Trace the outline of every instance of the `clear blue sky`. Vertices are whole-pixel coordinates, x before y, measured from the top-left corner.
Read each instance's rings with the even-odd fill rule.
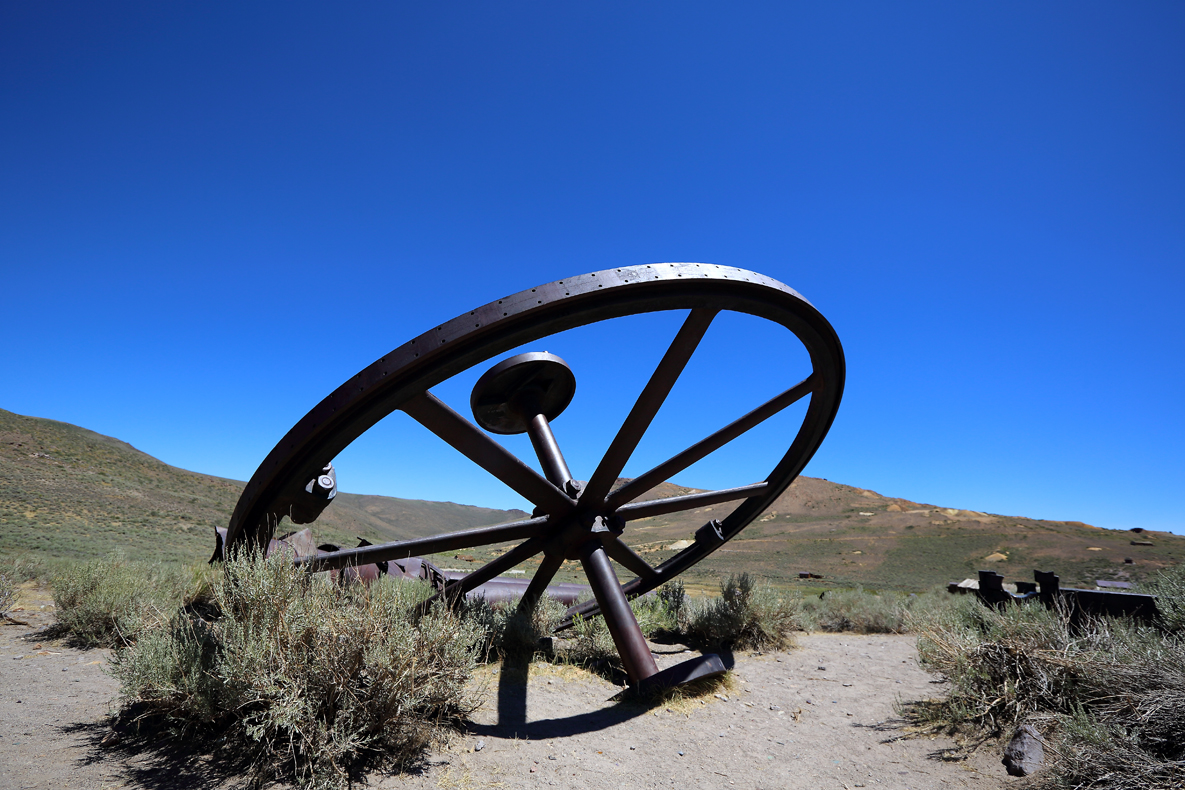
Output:
[[[849,3],[6,3],[0,9],[0,290],[3,294],[0,409],[82,424],[185,468],[244,480],[296,419],[349,376],[399,344],[450,317],[526,287],[597,269],[658,261],[705,261],[759,270],[801,291],[833,322],[846,348],[849,386],[835,426],[806,473],[943,506],[1098,524],[1185,530],[1185,3]],[[793,349],[738,320],[715,328],[708,348],[734,367],[693,368],[627,474],[740,414],[796,373]],[[595,328],[612,354],[580,338],[558,338],[553,348],[576,366],[581,390],[555,428],[578,477],[585,477],[678,321],[655,315],[627,326]],[[521,502],[408,423],[393,417],[337,459],[344,490],[505,506]],[[679,481],[704,487],[753,481],[790,428],[778,422]],[[473,376],[440,391],[460,409]]]

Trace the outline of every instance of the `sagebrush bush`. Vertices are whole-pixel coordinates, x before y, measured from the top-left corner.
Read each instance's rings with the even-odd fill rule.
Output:
[[[665,610],[670,620],[669,629],[678,633],[686,624],[688,611],[687,603],[688,600],[684,584],[681,580],[677,579],[661,585],[657,591],[658,599]]]
[[[954,604],[953,597],[944,590],[925,593],[919,595],[888,591],[876,593],[857,588],[853,590],[829,590],[820,596],[810,596],[803,600],[804,617],[808,629],[831,632],[880,633],[907,633],[917,617]]]
[[[1120,618],[1071,619],[1068,612],[1035,605],[1008,606],[1002,612],[984,606],[972,598],[964,598],[958,606],[919,622],[919,655],[924,667],[950,680],[950,693],[932,712],[938,721],[974,727],[990,735],[1009,735],[1017,723],[1035,723],[1053,745],[1053,768],[1041,781],[1048,786],[1127,788],[1179,786],[1185,767],[1185,642],[1178,636]],[[1178,784],[1162,784],[1160,780],[1174,775]]]
[[[125,710],[134,705],[140,716],[147,712],[176,732],[219,736],[221,747],[252,755],[260,778],[283,776],[303,785],[339,785],[347,780],[351,768],[369,760],[398,765],[414,760],[442,729],[460,721],[475,705],[464,690],[486,636],[476,619],[461,617],[439,605],[417,620],[412,609],[432,592],[426,584],[387,578],[368,586],[335,587],[294,568],[285,558],[266,560],[251,555],[226,562],[224,574],[212,583],[211,594],[221,616],[211,623],[181,612],[164,627],[142,632],[135,644],[117,651],[111,671],[121,682],[120,698]]]
[[[0,617],[7,616],[8,612],[16,602],[17,592],[16,586],[10,578],[4,574],[0,574]]]
[[[1181,634],[1185,634],[1185,563],[1161,570],[1141,586],[1141,591],[1157,596],[1157,607],[1160,613],[1162,626],[1169,632]]]
[[[793,631],[802,629],[804,623],[801,598],[790,594],[776,591],[765,584],[757,584],[748,573],[730,575],[721,585],[720,598],[691,599],[687,605],[687,624],[683,630],[689,640],[698,645],[710,648],[764,649],[783,649],[791,645]]]
[[[481,661],[505,659],[528,661],[543,649],[543,638],[551,636],[567,608],[557,600],[545,595],[540,600],[530,615],[520,612],[518,599],[492,603],[483,598],[462,600],[457,607],[457,614],[477,629],[481,636],[478,652]]]
[[[63,564],[63,560],[48,560],[42,557],[26,554],[15,554],[0,559],[0,574],[6,577],[15,585],[31,581],[41,582],[48,581],[53,574],[55,568]]]
[[[564,648],[554,656],[559,661],[605,671],[619,681],[623,677],[624,668],[604,618],[599,616],[585,618],[578,615],[573,618],[571,631],[565,634]],[[666,606],[659,596],[651,595],[635,599],[629,604],[644,636],[649,639],[661,630],[669,632],[675,629],[674,620]]]
[[[193,572],[179,566],[133,561],[120,557],[67,564],[59,568],[51,579],[56,618],[78,641],[87,646],[117,647],[132,643],[143,629],[162,624],[184,599]]]

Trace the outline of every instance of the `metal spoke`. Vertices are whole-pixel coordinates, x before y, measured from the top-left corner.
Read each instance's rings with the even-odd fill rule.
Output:
[[[647,579],[657,575],[656,571],[641,557],[619,539],[604,543],[605,549],[610,558],[617,562],[640,578]]]
[[[635,520],[708,506],[729,501],[747,498],[765,493],[768,487],[766,482],[751,485],[702,493],[632,503],[624,505],[617,509],[616,514],[628,521]]]
[[[546,542],[544,537],[536,536],[519,545],[475,571],[447,585],[444,590],[421,603],[417,609],[422,612],[427,611],[433,602],[440,599],[451,600],[457,599],[505,571],[510,569],[543,550]]]
[[[595,505],[600,504],[616,480],[706,332],[717,311],[704,308],[696,308],[691,311],[625,420],[593,474],[580,498],[581,503]]]
[[[559,552],[545,555],[539,568],[534,575],[519,604],[519,609],[524,612],[530,613],[545,592],[547,587],[564,562],[564,557]]]
[[[458,550],[534,537],[541,534],[547,522],[547,516],[527,520],[416,539],[363,546],[320,555],[301,557],[295,560],[296,566],[305,568],[311,572],[336,570],[346,567],[402,559],[412,556]]]
[[[400,408],[418,422],[515,491],[551,515],[570,511],[575,504],[568,496],[467,420],[429,392],[425,392],[404,403]]]
[[[814,384],[814,373],[794,386],[725,427],[624,485],[609,495],[607,502],[610,509],[619,507],[643,494],[765,420],[789,406],[812,391]]]

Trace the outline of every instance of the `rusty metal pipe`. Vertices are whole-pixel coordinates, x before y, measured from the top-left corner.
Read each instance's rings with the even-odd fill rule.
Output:
[[[528,432],[531,442],[548,480],[559,489],[564,490],[567,483],[572,480],[572,476],[545,415],[537,411],[528,421]]]
[[[702,493],[651,500],[627,504],[616,509],[615,513],[627,521],[693,509],[765,494],[769,485],[763,482],[745,486]]]
[[[546,516],[527,520],[416,539],[366,546],[313,556],[297,557],[296,567],[303,567],[312,572],[341,569],[345,567],[385,561],[400,560],[413,556],[430,554],[534,537],[540,534],[547,522]]]
[[[658,672],[657,665],[625,596],[607,555],[599,540],[591,540],[581,548],[581,561],[600,610],[603,615],[631,683],[635,685]]]

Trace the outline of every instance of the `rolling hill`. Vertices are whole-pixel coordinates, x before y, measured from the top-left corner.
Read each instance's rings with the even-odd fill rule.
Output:
[[[1037,520],[918,503],[820,479],[801,476],[755,523],[687,575],[690,585],[713,585],[721,575],[745,569],[778,584],[795,584],[800,570],[824,576],[820,584],[863,585],[915,590],[972,576],[980,568],[996,569],[1011,580],[1030,579],[1033,568],[1058,572],[1066,585],[1092,585],[1095,579],[1137,580],[1159,568],[1185,560],[1185,537],[1164,533],[1107,530],[1076,522]],[[209,557],[214,526],[225,526],[243,483],[182,470],[168,465],[118,440],[64,423],[0,412],[0,554],[30,552],[50,557],[79,558],[102,556],[114,550],[161,560],[195,561]],[[497,510],[458,504],[341,493],[313,527],[318,540],[354,545],[356,535],[378,542],[519,519],[527,515],[520,510]],[[625,539],[654,565],[667,558],[707,520],[725,516],[730,505],[629,522]],[[434,559],[440,564],[473,568],[506,548],[495,546]],[[648,496],[675,496],[695,491],[665,483]],[[566,563],[557,581],[581,580],[577,564]]]
[[[214,545],[213,527],[226,525],[244,483],[182,470],[164,463],[119,440],[62,422],[22,416],[0,409],[0,553],[33,552],[57,558],[91,558],[122,550],[129,556],[186,562],[208,558]],[[526,513],[455,504],[341,493],[314,526],[319,540],[355,545],[357,536],[379,542],[525,518]]]

